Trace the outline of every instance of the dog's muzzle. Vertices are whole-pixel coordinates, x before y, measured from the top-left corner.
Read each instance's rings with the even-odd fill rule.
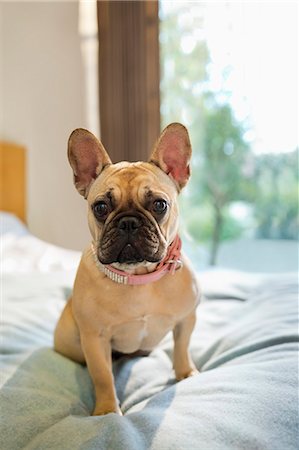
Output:
[[[138,250],[134,245],[134,239],[138,234],[138,230],[142,225],[141,221],[138,217],[134,216],[124,216],[118,221],[117,227],[121,236],[123,236],[124,241],[124,245],[117,258],[117,262],[122,263],[128,263],[126,264],[142,262],[143,260]]]
[[[135,264],[143,261],[154,262],[159,262],[165,255],[166,251],[165,244],[160,239],[156,226],[146,217],[142,214],[131,215],[127,214],[123,214],[114,218],[106,227],[103,232],[102,238],[99,243],[98,252],[98,258],[102,264],[110,264],[116,262],[123,264]]]

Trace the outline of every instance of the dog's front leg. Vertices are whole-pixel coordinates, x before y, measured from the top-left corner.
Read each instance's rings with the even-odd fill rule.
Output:
[[[188,349],[191,335],[195,324],[196,318],[195,311],[194,311],[176,325],[173,331],[174,341],[173,365],[175,373],[176,378],[178,381],[193,375],[197,374],[198,372],[192,360]]]
[[[94,384],[96,400],[93,415],[102,415],[113,412],[120,414],[122,414],[119,407],[114,385],[114,380],[112,370],[111,345],[107,339],[93,334],[81,334],[81,343],[88,369]]]

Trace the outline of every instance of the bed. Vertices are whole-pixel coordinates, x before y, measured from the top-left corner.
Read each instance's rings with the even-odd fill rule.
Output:
[[[233,271],[216,270],[203,272],[198,274],[205,298],[198,308],[198,319],[191,343],[191,352],[200,374],[176,384],[171,365],[172,338],[169,334],[148,357],[120,358],[114,362],[113,367],[117,392],[124,415],[109,414],[101,417],[90,417],[94,402],[93,386],[86,367],[71,361],[53,351],[53,330],[71,290],[81,253],[54,246],[33,236],[23,222],[11,213],[3,212],[1,216],[2,280],[1,333],[1,385],[0,392],[1,420],[0,425],[1,449],[95,449],[112,450],[175,449],[230,450],[234,449],[289,450],[298,449],[298,333],[297,274],[292,273],[260,275]]]

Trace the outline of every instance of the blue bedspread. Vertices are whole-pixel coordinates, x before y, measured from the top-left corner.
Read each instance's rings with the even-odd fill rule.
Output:
[[[145,449],[212,450],[298,450],[298,288],[296,275],[257,276],[230,272],[210,272],[201,276],[205,299],[199,307],[197,326],[192,338],[191,347],[194,360],[201,373],[197,376],[175,383],[171,363],[172,339],[170,334],[149,357],[121,358],[113,364],[118,396],[124,416],[112,414],[101,417],[90,417],[94,401],[93,387],[86,368],[57,354],[51,349],[53,329],[68,294],[72,279],[65,274],[40,274],[34,273],[16,277],[9,275],[3,279],[3,320],[1,350],[2,377],[3,385],[0,391],[1,417],[1,450],[28,449],[66,449],[141,450]]]

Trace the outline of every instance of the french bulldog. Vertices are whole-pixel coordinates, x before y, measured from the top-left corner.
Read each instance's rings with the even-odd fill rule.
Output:
[[[68,143],[68,159],[73,170],[75,187],[88,201],[88,222],[93,242],[83,252],[75,280],[72,296],[68,301],[57,324],[54,337],[54,347],[57,352],[79,363],[86,363],[95,388],[95,404],[93,415],[112,413],[122,414],[116,395],[112,370],[112,360],[113,352],[124,354],[149,354],[168,332],[172,330],[174,340],[173,365],[176,379],[180,380],[198,373],[189,353],[189,342],[195,323],[195,312],[200,296],[198,283],[187,259],[181,253],[181,241],[178,235],[178,195],[189,179],[190,171],[191,144],[186,127],[174,122],[164,129],[155,146],[148,162],[120,162],[113,165],[102,144],[93,134],[84,129],[76,129],[71,134]]]

